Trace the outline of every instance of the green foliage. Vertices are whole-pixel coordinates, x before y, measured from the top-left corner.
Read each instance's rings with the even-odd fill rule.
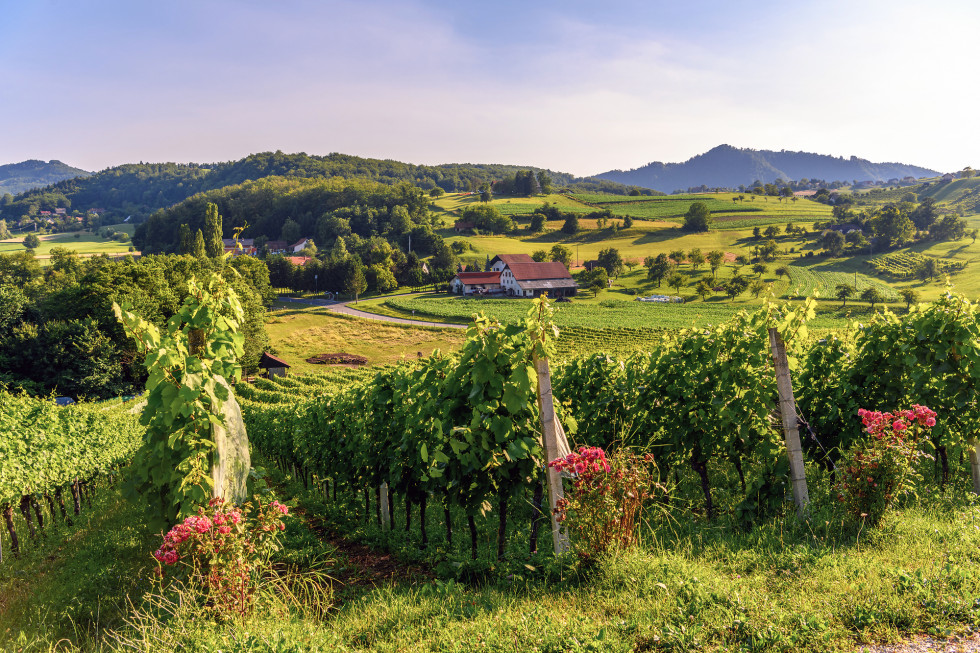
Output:
[[[484,232],[493,233],[506,233],[512,231],[515,227],[513,220],[510,217],[502,215],[496,206],[483,204],[475,205],[470,204],[461,211],[461,219],[472,223],[474,227]]]
[[[137,454],[131,470],[130,490],[149,501],[159,519],[166,522],[192,514],[210,498],[213,485],[210,474],[214,446],[213,427],[224,423],[223,406],[229,395],[229,383],[241,378],[241,367],[236,360],[243,354],[243,337],[237,332],[244,314],[236,294],[220,275],[214,275],[201,286],[192,278],[189,283],[190,295],[176,315],[168,320],[166,332],[128,310],[131,306],[113,304],[113,309],[129,336],[138,342],[149,377],[146,383],[146,404],[140,420],[147,428],[144,444]]]
[[[907,250],[892,252],[868,260],[867,264],[880,274],[891,278],[905,280],[917,278],[925,268],[928,262],[934,271],[932,276],[945,273],[954,273],[962,270],[967,266],[965,262],[946,260]]]
[[[30,233],[24,238],[23,243],[24,247],[29,250],[33,250],[38,248],[40,244],[40,240],[37,235],[33,233]]]
[[[78,479],[89,479],[99,474],[108,474],[129,460],[141,441],[141,430],[134,417],[121,407],[80,403],[61,408],[49,399],[36,399],[0,391],[0,506],[25,494],[52,492]]]
[[[206,255],[211,258],[216,258],[220,256],[224,250],[223,246],[222,219],[218,212],[218,208],[216,204],[209,202],[206,206],[206,212],[204,221],[203,234]]]
[[[577,216],[573,214],[569,214],[566,218],[561,230],[563,234],[572,235],[577,234],[580,228],[579,225],[579,221]]]
[[[708,205],[704,202],[698,201],[691,204],[684,216],[684,230],[692,232],[704,232],[710,229],[712,222],[710,211]]]

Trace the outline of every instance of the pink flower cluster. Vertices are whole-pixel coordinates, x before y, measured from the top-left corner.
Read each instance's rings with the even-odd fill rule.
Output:
[[[911,426],[917,425],[923,428],[930,428],[936,425],[936,412],[924,406],[916,404],[909,410],[890,412],[871,411],[861,408],[858,412],[867,433],[879,439],[890,433],[899,436]]]
[[[611,470],[605,456],[605,452],[599,447],[584,447],[579,448],[579,452],[573,452],[562,458],[557,459],[549,463],[549,466],[559,471],[566,471],[579,474],[590,472],[596,473],[603,472],[607,473]]]
[[[289,510],[288,506],[284,505],[279,502],[274,500],[271,505],[281,513],[284,515],[288,514]]]
[[[178,550],[183,543],[197,536],[205,536],[210,533],[212,538],[216,538],[220,540],[222,536],[230,534],[232,530],[230,524],[239,524],[242,520],[242,512],[237,509],[223,510],[217,509],[210,518],[203,514],[189,516],[182,522],[174,526],[165,536],[161,546],[153,555],[157,560],[169,566],[176,564],[180,558]],[[224,503],[219,499],[212,499],[208,506],[213,508]]]

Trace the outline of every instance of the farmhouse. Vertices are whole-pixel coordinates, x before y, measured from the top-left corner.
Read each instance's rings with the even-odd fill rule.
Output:
[[[552,297],[574,296],[579,288],[565,265],[559,262],[535,262],[528,254],[517,255],[497,255],[490,262],[491,271],[499,272],[501,288],[508,296],[537,297],[546,292]]]
[[[247,255],[254,256],[257,251],[254,245],[254,239],[226,239],[222,239],[224,253],[229,253],[234,256],[243,255]]]
[[[501,273],[496,271],[484,272],[458,272],[449,283],[453,294],[472,295],[500,294],[502,292],[501,281]]]

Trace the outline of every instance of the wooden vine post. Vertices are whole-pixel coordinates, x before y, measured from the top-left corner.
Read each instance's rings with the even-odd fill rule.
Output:
[[[387,482],[381,482],[380,489],[379,502],[382,527],[384,531],[391,531],[391,515],[389,511],[389,488]]]
[[[972,442],[973,446],[970,451],[971,472],[973,485],[973,493],[980,495],[980,440]]]
[[[559,441],[560,426],[555,413],[549,362],[548,357],[541,357],[535,352],[533,356],[534,365],[537,376],[537,392],[540,411],[546,461],[550,462],[561,456]],[[556,517],[557,502],[564,497],[561,475],[559,471],[551,467],[546,467],[546,473],[555,556],[568,551],[569,546],[567,534],[562,528]]]
[[[780,413],[782,417],[784,436],[789,461],[791,485],[798,515],[802,516],[809,501],[802,451],[798,428],[796,407],[789,367],[784,342],[776,328],[769,328],[768,332],[773,361],[775,366]]]

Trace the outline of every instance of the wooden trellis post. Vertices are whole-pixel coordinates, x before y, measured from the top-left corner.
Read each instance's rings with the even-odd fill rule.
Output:
[[[391,531],[391,516],[389,510],[388,494],[389,492],[388,484],[384,481],[380,486],[380,499],[379,499],[382,527],[384,531]]]
[[[796,407],[789,367],[784,343],[776,328],[768,328],[769,338],[776,375],[780,411],[782,419],[785,443],[789,461],[792,490],[798,515],[802,516],[809,500],[802,451],[797,424]]]
[[[533,359],[538,381],[537,392],[540,411],[546,461],[550,462],[568,453],[568,445],[564,433],[555,413],[550,373],[550,366],[547,358],[539,358],[535,352]],[[567,534],[557,520],[555,512],[558,501],[563,498],[563,491],[561,473],[549,466],[546,471],[555,556],[568,551],[569,546]]]

